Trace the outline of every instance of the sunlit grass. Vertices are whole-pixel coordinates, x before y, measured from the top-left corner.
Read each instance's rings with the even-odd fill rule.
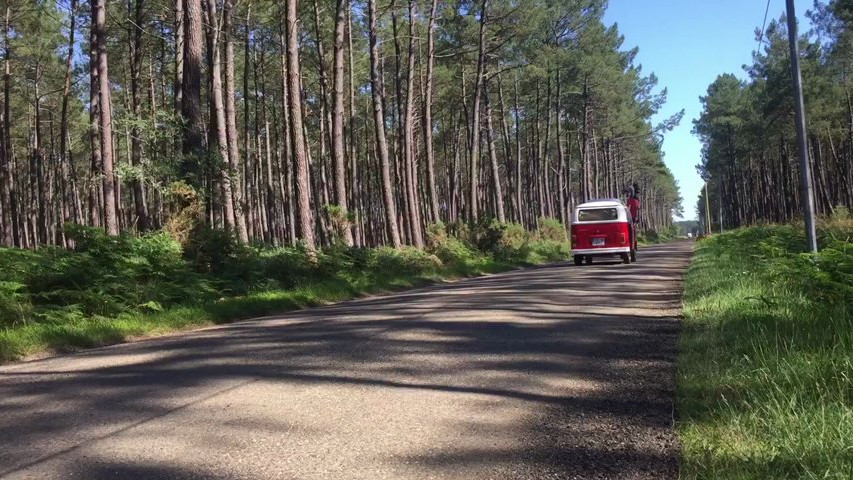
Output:
[[[64,316],[56,320],[26,321],[0,329],[0,361],[9,361],[45,352],[65,352],[123,342],[134,338],[151,336],[284,312],[376,294],[392,292],[442,281],[503,271],[531,262],[525,261],[514,262],[498,261],[488,256],[473,256],[441,264],[433,268],[379,272],[368,269],[341,273],[330,278],[306,281],[289,288],[261,288],[242,295],[226,296],[215,300],[169,307],[161,311],[144,313],[130,312],[111,317],[93,316]],[[536,261],[556,260],[555,258],[536,257]]]
[[[853,269],[853,247],[843,238],[826,234],[823,243],[830,246],[814,264],[795,253],[801,243],[797,230],[789,227],[753,227],[703,241],[686,276],[684,321],[678,365],[678,425],[683,451],[682,477],[690,479],[853,479],[853,324],[849,286],[843,283]],[[821,262],[831,258],[831,267]]]

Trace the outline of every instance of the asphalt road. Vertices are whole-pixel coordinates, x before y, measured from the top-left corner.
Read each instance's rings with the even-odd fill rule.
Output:
[[[559,265],[529,269],[182,334],[0,368],[0,478],[158,479],[165,478],[234,479],[664,479],[678,476],[678,445],[673,428],[674,365],[682,275],[691,254],[692,243],[680,242],[641,250],[638,264]]]

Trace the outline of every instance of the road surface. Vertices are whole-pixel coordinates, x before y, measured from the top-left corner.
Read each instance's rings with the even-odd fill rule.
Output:
[[[0,368],[0,478],[157,479],[188,478],[211,479],[664,479],[678,476],[678,445],[672,428],[674,373],[681,277],[691,254],[692,243],[680,242],[644,249],[634,265],[546,266],[453,283],[385,297],[373,298]]]

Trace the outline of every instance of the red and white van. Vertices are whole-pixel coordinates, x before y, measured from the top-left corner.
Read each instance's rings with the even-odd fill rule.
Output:
[[[592,264],[594,257],[611,256],[619,256],[625,264],[636,260],[636,242],[632,219],[628,208],[619,199],[603,199],[588,202],[577,206],[573,213],[571,229],[572,253],[575,265],[579,265],[583,263]]]

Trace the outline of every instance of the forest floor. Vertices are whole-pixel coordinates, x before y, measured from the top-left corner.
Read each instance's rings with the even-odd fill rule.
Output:
[[[682,444],[682,477],[686,479],[848,479],[853,478],[853,316],[853,224],[848,220],[822,225],[820,238],[821,252],[815,257],[802,253],[805,243],[800,226],[766,226],[741,229],[701,240],[685,280],[684,319],[679,348],[677,395],[678,428]]]

